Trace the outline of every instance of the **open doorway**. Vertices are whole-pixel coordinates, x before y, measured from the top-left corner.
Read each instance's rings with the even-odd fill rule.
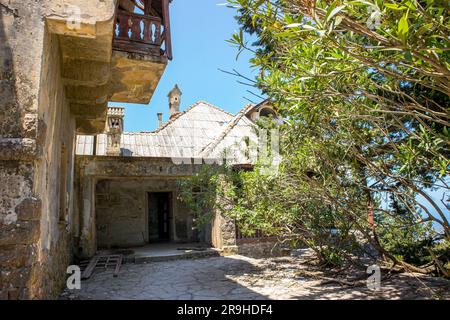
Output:
[[[170,233],[171,206],[172,194],[171,192],[148,192],[148,220],[149,242],[162,242],[171,240]]]

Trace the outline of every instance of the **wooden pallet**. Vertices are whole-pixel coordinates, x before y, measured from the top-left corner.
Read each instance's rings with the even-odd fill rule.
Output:
[[[86,279],[90,278],[94,271],[100,269],[106,270],[109,268],[114,267],[114,272],[112,276],[117,277],[122,263],[123,257],[122,255],[99,255],[93,257],[89,262],[86,267],[83,271],[81,277],[82,279]]]

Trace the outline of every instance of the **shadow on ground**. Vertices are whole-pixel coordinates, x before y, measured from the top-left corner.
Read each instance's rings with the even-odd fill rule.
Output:
[[[234,281],[233,277],[251,273],[255,275],[261,272],[258,267],[245,260],[223,257],[208,258],[191,260],[178,260],[162,262],[154,262],[138,264],[126,264],[122,266],[119,276],[114,278],[109,270],[94,274],[91,278],[81,282],[81,290],[66,290],[61,297],[72,299],[184,299],[197,299],[201,300],[212,299],[267,299],[267,297]]]
[[[127,264],[122,267],[119,277],[113,279],[112,272],[108,271],[96,274],[86,281],[82,281],[81,290],[65,291],[61,297],[63,299],[185,299],[203,300],[214,299],[220,300],[267,299],[421,299],[441,298],[450,300],[450,281],[417,275],[398,274],[382,281],[380,290],[376,291],[367,289],[364,280],[360,280],[358,286],[346,286],[319,272],[302,258],[287,257],[283,258],[257,259],[236,255],[225,257],[214,257],[192,260],[179,260],[138,264]],[[357,277],[364,276],[364,271],[360,272]],[[356,274],[352,270],[347,274]]]

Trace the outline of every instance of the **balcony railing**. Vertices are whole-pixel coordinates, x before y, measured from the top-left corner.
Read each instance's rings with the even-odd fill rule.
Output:
[[[165,4],[163,14],[163,19],[148,15],[127,12],[122,10],[117,11],[113,45],[113,49],[128,52],[133,52],[158,56],[165,56],[170,60],[172,59],[169,18],[168,9],[168,1],[163,1]]]

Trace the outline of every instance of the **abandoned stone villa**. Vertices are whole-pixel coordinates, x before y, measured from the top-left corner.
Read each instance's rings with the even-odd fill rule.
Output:
[[[224,250],[232,250],[236,246],[234,229],[228,230],[219,216],[211,226],[198,230],[194,227],[195,213],[188,210],[178,198],[177,180],[191,175],[196,172],[206,163],[214,164],[223,161],[237,165],[251,165],[250,158],[240,151],[238,143],[246,136],[256,142],[255,124],[250,118],[259,117],[260,111],[268,107],[263,104],[255,106],[248,105],[235,116],[204,101],[199,101],[183,112],[179,111],[180,97],[181,93],[176,85],[169,95],[170,120],[164,124],[160,121],[158,129],[152,132],[123,132],[124,110],[120,107],[109,107],[106,133],[95,135],[78,135],[76,147],[74,210],[83,214],[76,223],[80,225],[78,255],[90,257],[100,248],[129,247],[158,241],[197,242],[209,243]],[[227,159],[222,158],[223,151],[227,151]]]
[[[261,116],[275,114],[267,103],[245,106],[236,116],[201,100],[181,112],[181,90],[176,86],[168,95],[168,112],[171,118],[164,124],[159,113],[159,127],[153,132],[124,133],[124,108],[108,106],[108,102],[148,104],[172,55],[170,28],[169,0],[48,0],[34,1],[0,0],[0,299],[52,298],[58,295],[66,276],[66,267],[76,258],[90,258],[101,248],[123,248],[142,245],[156,241],[203,242],[225,251],[236,248],[236,231],[233,222],[219,216],[201,231],[194,228],[195,213],[189,211],[178,198],[177,179],[189,177],[209,161],[213,163],[222,157],[225,150],[232,155],[232,164],[251,165],[249,157],[240,152],[236,142],[245,137],[256,140],[255,121]]]

